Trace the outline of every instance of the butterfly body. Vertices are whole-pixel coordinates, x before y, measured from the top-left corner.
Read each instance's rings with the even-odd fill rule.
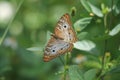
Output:
[[[72,24],[71,23],[69,14],[66,14],[62,16],[58,22],[55,28],[54,33],[54,35],[53,33],[50,40],[49,40],[44,52],[44,56],[43,59],[46,63],[47,62],[58,56],[67,52],[68,52],[72,51],[73,45],[73,43],[77,41],[77,38],[75,33],[72,27]]]

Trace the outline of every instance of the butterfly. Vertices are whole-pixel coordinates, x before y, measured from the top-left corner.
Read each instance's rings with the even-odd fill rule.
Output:
[[[61,55],[62,54],[63,54],[67,52],[71,52],[73,47],[73,43],[77,41],[76,33],[75,32],[72,27],[72,25],[70,19],[70,15],[67,13],[65,14],[61,17],[57,23],[56,27],[55,28],[54,32],[51,36],[50,40],[48,42],[46,47],[45,47],[43,60],[46,62],[47,62]]]

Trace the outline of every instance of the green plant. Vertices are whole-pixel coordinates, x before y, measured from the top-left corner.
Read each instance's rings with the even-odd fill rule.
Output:
[[[119,43],[120,37],[120,0],[101,0],[97,1],[93,0],[79,0],[81,1],[65,0],[56,1],[50,0],[21,0],[20,2],[16,0],[7,0],[16,6],[17,7],[15,11],[16,11],[13,18],[12,18],[8,24],[7,28],[2,28],[3,24],[0,23],[0,80],[62,80],[115,80],[119,80],[120,72],[120,41]],[[43,62],[43,59],[42,59],[44,51],[43,50],[48,39],[49,41],[50,36],[50,32],[53,32],[55,25],[54,25],[57,20],[55,20],[63,14],[70,11],[70,7],[72,7],[71,12],[73,24],[73,26],[77,34],[78,41],[74,44],[74,48],[71,53],[67,53],[59,58],[61,59],[57,58],[47,63]],[[19,31],[20,28],[21,32],[21,33],[17,34],[13,33]],[[27,47],[32,47],[30,46],[37,46],[35,47],[29,48]]]

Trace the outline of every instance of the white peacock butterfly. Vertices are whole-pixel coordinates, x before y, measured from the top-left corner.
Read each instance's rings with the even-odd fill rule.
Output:
[[[65,53],[68,52],[72,51],[73,45],[73,43],[77,41],[76,33],[75,32],[72,27],[72,24],[71,23],[69,13],[68,15],[67,13],[63,15],[57,23],[56,28],[55,26],[54,34],[52,34],[51,38],[48,42],[46,47],[44,51],[44,55],[43,59],[46,63],[47,62],[55,58],[60,55]]]

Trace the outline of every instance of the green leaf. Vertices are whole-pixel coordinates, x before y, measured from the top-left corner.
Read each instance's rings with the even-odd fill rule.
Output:
[[[89,35],[90,36],[88,32],[82,32],[78,34],[77,33],[77,38],[81,40],[85,39],[89,39]]]
[[[119,47],[119,52],[120,50],[120,45]]]
[[[97,70],[95,69],[92,69],[88,70],[86,73],[85,71],[84,78],[86,80],[94,80],[96,76]]]
[[[86,0],[80,0],[81,3],[88,12],[92,12],[90,6],[88,5],[88,1]]]
[[[116,5],[115,6],[115,10],[116,14],[119,14],[120,12],[120,0],[118,0]]]
[[[113,36],[119,33],[120,29],[120,24],[119,24],[113,28],[109,33],[110,36]]]
[[[77,65],[73,65],[69,67],[69,74],[70,80],[84,80],[81,72],[78,66]]]
[[[111,74],[116,73],[120,73],[120,65],[117,66],[109,71],[108,73]]]
[[[96,44],[89,40],[81,40],[83,41],[79,41],[75,43],[74,44],[74,48],[85,51],[90,51],[97,46],[96,45]]]
[[[43,47],[29,47],[31,48],[27,48],[27,50],[32,51],[43,51]]]
[[[90,22],[92,19],[92,17],[88,17],[80,19],[74,23],[74,27],[76,31],[80,31],[87,27],[87,26]]]
[[[91,8],[92,12],[99,17],[103,17],[103,14],[101,10],[95,6],[93,5],[89,2],[90,3],[88,3]]]
[[[119,80],[120,79],[119,75],[120,77],[120,65],[117,66],[105,74],[105,78],[103,79],[108,80]]]
[[[46,40],[48,41],[50,38],[52,33],[49,31],[47,31]]]
[[[91,68],[89,67],[94,68],[102,69],[100,68],[102,67],[100,61],[99,63],[97,59],[96,61],[94,60],[89,60],[85,62],[84,61],[84,66]]]
[[[7,65],[3,67],[0,66],[1,67],[0,72],[0,74],[2,74],[9,71],[12,71],[12,67]]]
[[[100,35],[93,38],[93,40],[105,40],[110,38],[111,36],[107,34],[103,34],[105,35]]]

